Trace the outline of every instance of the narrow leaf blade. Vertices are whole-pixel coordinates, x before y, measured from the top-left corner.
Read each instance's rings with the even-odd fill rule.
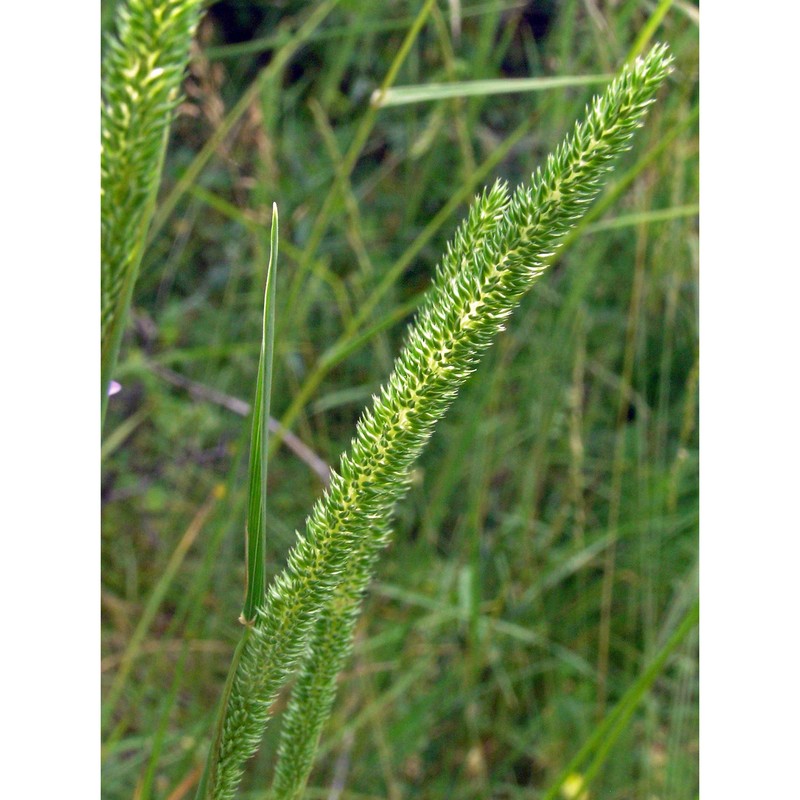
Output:
[[[266,589],[265,567],[267,474],[268,470],[268,434],[274,344],[276,277],[278,249],[278,214],[277,207],[274,203],[270,239],[270,255],[267,272],[263,316],[261,348],[253,409],[249,471],[249,500],[246,530],[246,585],[245,600],[241,620],[245,624],[251,624],[255,618],[256,609],[263,601]]]

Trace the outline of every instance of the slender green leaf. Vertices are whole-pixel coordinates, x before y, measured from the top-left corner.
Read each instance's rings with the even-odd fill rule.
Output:
[[[613,76],[603,74],[580,76],[559,76],[540,78],[497,79],[442,83],[433,83],[415,86],[406,86],[390,88],[382,92],[378,90],[373,94],[372,103],[377,107],[387,107],[442,100],[446,99],[521,93],[585,86],[601,85],[607,83]]]
[[[699,600],[695,602],[687,612],[670,638],[639,678],[626,692],[617,705],[594,730],[589,738],[568,764],[544,796],[542,800],[556,800],[561,788],[570,776],[577,773],[583,763],[594,753],[595,757],[581,780],[582,784],[588,785],[604,762],[611,747],[624,729],[633,713],[663,669],[669,657],[697,625],[699,620]]]
[[[685,217],[695,216],[699,215],[699,204],[692,204],[673,208],[661,209],[645,212],[640,212],[628,214],[618,217],[611,218],[586,226],[583,232],[587,235],[608,230],[612,230],[644,224],[668,221]]]
[[[275,319],[276,276],[278,253],[278,216],[277,205],[273,204],[273,211],[270,238],[270,253],[266,281],[263,315],[262,337],[254,403],[253,405],[249,470],[249,500],[246,533],[246,592],[241,621],[249,625],[254,621],[256,607],[263,602],[266,589],[265,575],[268,439]]]
[[[656,31],[673,4],[674,0],[660,0],[657,6],[646,23],[642,28],[636,40],[630,49],[628,56],[627,62],[630,63],[636,58],[640,56],[650,42]]]

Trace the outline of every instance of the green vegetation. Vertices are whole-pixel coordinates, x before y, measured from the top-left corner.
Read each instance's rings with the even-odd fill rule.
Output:
[[[296,720],[309,690],[328,696],[341,658],[345,668],[305,795],[309,797],[558,797],[566,794],[611,797],[687,797],[696,792],[696,322],[696,21],[690,6],[623,4],[607,17],[588,15],[583,4],[565,2],[545,40],[536,42],[508,5],[465,6],[458,20],[428,1],[421,9],[331,2],[263,22],[269,65],[210,46],[198,51],[165,163],[165,181],[133,298],[131,320],[115,377],[125,388],[110,401],[104,450],[104,796],[189,798],[197,791],[231,654],[244,629],[237,657],[285,673],[302,651],[295,636],[283,665],[275,660],[277,638],[262,633],[280,617],[259,611],[254,626],[237,625],[245,580],[245,516],[263,501],[246,482],[250,428],[243,419],[258,369],[272,201],[281,205],[281,262],[277,277],[272,403],[266,547],[267,581],[279,573],[329,465],[347,448],[361,410],[386,380],[448,239],[475,191],[498,176],[523,183],[583,114],[593,76],[609,74],[657,35],[670,42],[677,70],[606,188],[483,360],[405,481],[406,461],[372,512],[380,517],[400,493],[391,548],[379,563],[360,618],[352,614],[366,572],[338,598],[324,554],[347,575],[346,555],[298,546],[291,565],[320,552],[313,601],[356,631],[354,652],[311,650],[285,719]],[[493,263],[480,247],[510,247],[529,206],[497,186],[481,202],[498,221],[481,234],[479,209],[457,238],[475,265]],[[382,107],[394,86],[499,79],[523,64],[526,75],[576,78],[543,84],[532,94],[465,92]],[[267,727],[260,754],[247,765],[239,797],[267,797],[280,736],[280,724]],[[334,528],[318,523],[359,469],[358,443],[311,520],[312,543]],[[307,755],[291,766],[292,722],[283,742],[276,796],[292,796]],[[365,525],[362,567],[372,568],[379,543]],[[270,698],[284,677],[258,674],[260,699]],[[418,430],[421,445],[449,395]],[[216,27],[208,17],[198,34],[204,48]],[[307,607],[296,610],[303,633],[314,621]],[[324,681],[312,655],[322,651],[330,673]],[[557,239],[567,230],[563,222],[542,232]],[[289,694],[277,696],[273,712],[281,714]],[[525,286],[518,285],[504,303],[514,305]],[[544,238],[529,255],[553,249]]]

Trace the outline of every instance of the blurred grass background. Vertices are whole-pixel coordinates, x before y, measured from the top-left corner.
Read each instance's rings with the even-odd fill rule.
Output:
[[[672,635],[697,594],[697,497],[698,7],[688,2],[568,0],[434,4],[423,21],[420,2],[227,2],[212,4],[203,22],[171,139],[161,197],[117,371],[124,390],[111,399],[104,439],[102,501],[103,793],[106,798],[192,797],[220,691],[238,635],[244,576],[244,527],[249,405],[255,383],[271,202],[279,203],[282,224],[272,412],[306,449],[277,446],[269,471],[269,564],[274,575],[323,485],[324,470],[348,445],[360,411],[385,378],[439,257],[475,191],[498,176],[518,184],[559,143],[593,93],[588,86],[430,101],[372,110],[369,98],[396,63],[395,85],[526,77],[602,75],[616,71],[646,26],[666,10],[654,34],[675,52],[676,72],[585,226],[523,304],[459,398],[418,465],[410,494],[397,510],[394,541],[380,563],[307,794],[313,798],[539,798]],[[693,634],[680,646],[608,755],[591,789],[592,798],[686,799],[697,795],[697,641]],[[273,724],[244,780],[242,797],[264,798],[279,728]],[[414,22],[422,24],[405,58],[397,55]],[[103,2],[103,27],[112,26],[114,2]]]

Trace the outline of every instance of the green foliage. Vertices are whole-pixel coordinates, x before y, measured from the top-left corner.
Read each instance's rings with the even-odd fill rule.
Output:
[[[245,760],[256,750],[277,692],[299,659],[304,661],[289,711],[277,774],[276,797],[298,798],[307,780],[315,743],[332,704],[336,677],[349,650],[360,599],[369,582],[377,555],[388,539],[391,510],[408,486],[410,469],[442,416],[523,295],[532,285],[595,195],[614,158],[629,147],[630,140],[672,65],[664,47],[656,45],[646,58],[627,68],[587,110],[587,116],[533,177],[530,188],[521,186],[510,196],[503,183],[498,183],[475,203],[441,264],[432,287],[389,380],[359,422],[356,437],[307,522],[306,533],[291,552],[286,570],[274,580],[252,628],[246,634],[227,702],[220,741],[211,756],[211,777],[203,795],[220,800],[232,797]]]
[[[229,695],[249,629],[228,673],[246,573],[249,426],[243,425],[258,366],[272,202],[281,205],[281,267],[278,290],[271,427],[266,552],[267,579],[277,575],[328,470],[348,446],[361,409],[385,380],[452,232],[478,188],[500,176],[513,185],[534,168],[580,114],[592,93],[579,82],[614,72],[656,33],[675,55],[675,71],[635,145],[619,162],[604,192],[565,238],[551,267],[466,383],[408,475],[407,499],[394,508],[390,557],[380,560],[356,621],[357,605],[327,603],[318,612],[337,623],[332,640],[345,643],[334,701],[303,797],[349,800],[558,796],[590,781],[590,797],[683,799],[697,794],[696,639],[690,624],[697,569],[697,275],[697,17],[692,5],[627,1],[591,9],[579,0],[563,0],[547,36],[533,36],[512,0],[458,4],[289,3],[235,3],[248,20],[252,41],[228,46],[214,4],[202,22],[185,93],[165,157],[164,178],[115,375],[125,389],[109,401],[103,484],[103,796],[113,800],[191,797],[201,776],[221,695]],[[304,780],[338,667],[334,648],[314,682],[311,650],[300,653],[294,694],[279,693],[257,757],[248,762],[237,796],[263,800],[268,786],[289,794]],[[390,76],[410,90],[458,82],[459,97],[373,110],[369,97]],[[511,75],[542,82],[532,94],[503,95]],[[497,94],[472,93],[488,79],[497,81]]]
[[[107,394],[144,248],[148,229],[153,214],[172,113],[179,98],[180,88],[189,57],[189,47],[199,19],[203,0],[129,0],[117,10],[117,35],[108,40],[103,65],[101,120],[101,388],[103,416],[105,412]]]

